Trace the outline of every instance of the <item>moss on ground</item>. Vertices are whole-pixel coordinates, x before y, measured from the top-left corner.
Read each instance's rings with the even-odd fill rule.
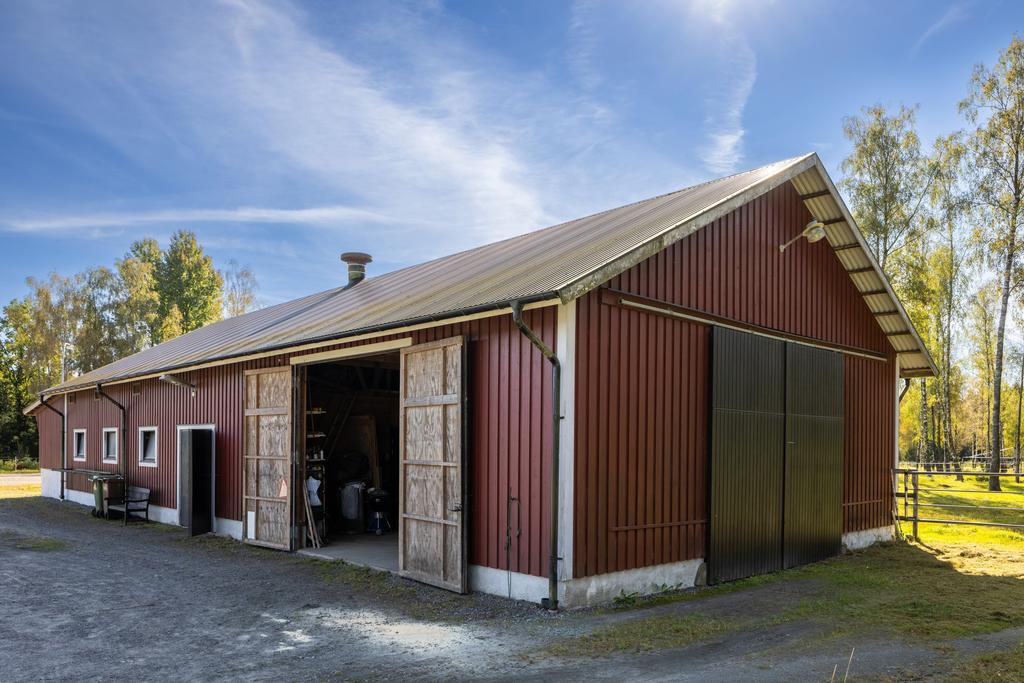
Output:
[[[25,536],[11,531],[5,530],[0,532],[0,546],[5,546],[9,548],[39,552],[53,552],[63,550],[69,547],[67,543],[58,539],[47,537]]]

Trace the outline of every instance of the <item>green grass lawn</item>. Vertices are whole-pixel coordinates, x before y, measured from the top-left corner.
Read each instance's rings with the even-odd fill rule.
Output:
[[[31,484],[24,484],[8,485],[0,484],[0,499],[11,498],[33,497],[41,495],[41,486],[38,482]]]
[[[1003,493],[987,492],[988,478],[965,473],[962,483],[949,475],[919,475],[919,517],[973,521],[983,521],[1010,524],[1024,524],[1024,476],[1021,483],[1016,483],[1012,477],[1001,477]],[[985,546],[1019,548],[1024,536],[1024,529],[1014,529],[947,524],[925,523],[919,525],[918,535],[923,543],[942,543],[962,546],[979,544]],[[939,508],[929,506],[933,504],[975,507]],[[911,524],[904,521],[904,532],[911,534]],[[976,509],[981,506],[999,508],[995,510]],[[903,514],[902,500],[899,507]]]

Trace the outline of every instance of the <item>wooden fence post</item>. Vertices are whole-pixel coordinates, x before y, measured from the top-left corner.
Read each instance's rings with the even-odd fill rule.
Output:
[[[918,541],[918,501],[919,497],[918,478],[918,472],[914,471],[912,474],[912,482],[914,490],[913,499],[913,536],[915,541]]]

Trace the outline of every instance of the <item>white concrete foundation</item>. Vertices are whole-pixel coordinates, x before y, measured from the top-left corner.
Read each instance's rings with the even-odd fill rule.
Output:
[[[59,499],[60,495],[60,473],[49,469],[41,469],[41,496]]]
[[[644,595],[677,589],[694,587],[700,569],[703,564],[703,559],[685,561],[610,573],[568,581],[564,585],[564,593],[560,598],[566,607],[581,607],[607,603],[622,595]]]
[[[876,528],[843,534],[842,539],[842,545],[845,550],[858,550],[880,542],[888,542],[894,540],[894,528],[890,526]]]
[[[60,472],[47,469],[41,469],[41,496],[59,499],[60,491]],[[149,520],[178,527],[179,518],[177,509],[151,505],[149,509]],[[238,539],[242,539],[242,525],[241,521],[218,518],[214,519],[214,533]],[[94,498],[92,493],[79,491],[69,488],[65,488],[65,500],[74,503],[90,507],[94,507]]]
[[[541,599],[548,596],[548,578],[535,576],[475,565],[469,565],[469,586],[471,591],[491,594],[514,599],[540,603]]]
[[[704,560],[697,559],[587,577],[559,581],[558,588],[560,606],[566,608],[584,607],[608,603],[623,595],[647,595],[669,590],[693,587]],[[478,566],[470,565],[470,590],[481,592],[537,603],[548,596],[548,578]]]
[[[229,537],[238,540],[242,540],[243,534],[243,526],[241,520],[232,520],[223,518],[215,517],[214,522],[214,534]]]

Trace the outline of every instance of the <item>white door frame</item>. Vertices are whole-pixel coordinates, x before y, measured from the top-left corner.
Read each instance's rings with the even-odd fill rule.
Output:
[[[181,432],[185,430],[208,430],[212,432],[211,447],[212,478],[211,485],[211,525],[213,525],[216,515],[216,424],[188,424],[176,426],[176,440],[175,444],[176,460],[176,479],[177,483],[176,496],[176,507],[177,525],[182,527],[180,499],[181,485],[180,452]]]

